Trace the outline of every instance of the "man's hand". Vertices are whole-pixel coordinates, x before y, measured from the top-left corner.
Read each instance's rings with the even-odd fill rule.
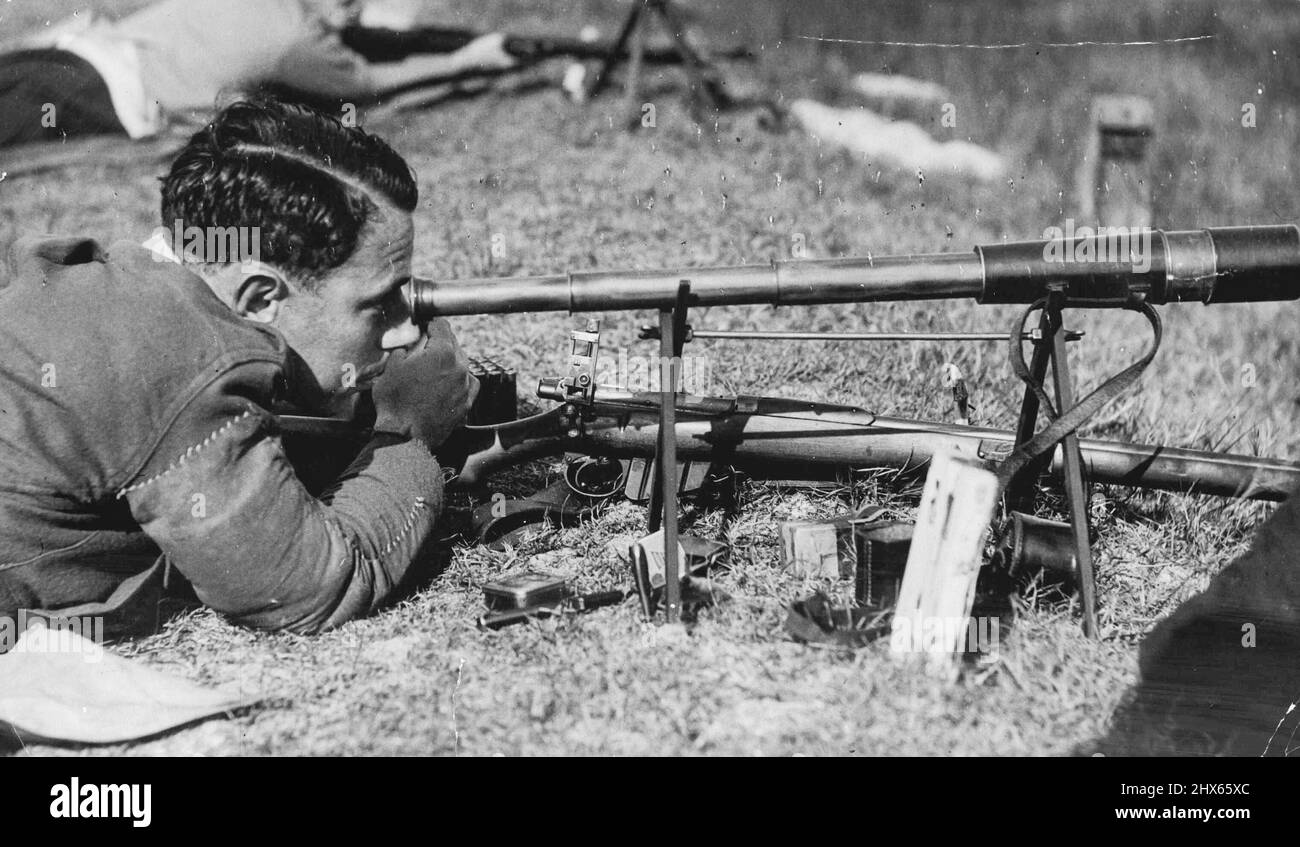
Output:
[[[505,48],[505,35],[501,33],[490,33],[475,39],[454,54],[458,61],[466,67],[484,70],[505,70],[515,67],[518,63],[518,59],[507,52]]]
[[[398,350],[390,354],[384,373],[375,381],[372,392],[377,414],[375,430],[423,440],[432,450],[441,445],[453,431],[461,426],[478,392],[479,382],[469,373],[467,360],[446,319],[436,318],[429,323],[426,335],[409,350]]]

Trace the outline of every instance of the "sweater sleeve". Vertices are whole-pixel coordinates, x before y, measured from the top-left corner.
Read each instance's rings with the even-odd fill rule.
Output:
[[[239,623],[250,627],[316,633],[375,611],[386,600],[429,540],[442,505],[443,481],[439,466],[424,444],[381,436],[370,442],[324,498],[313,498],[295,475],[282,447],[272,416],[250,398],[249,387],[267,381],[255,366],[245,366],[223,376],[190,403],[162,439],[145,467],[117,495],[127,499],[135,519],[193,586],[200,600]]]

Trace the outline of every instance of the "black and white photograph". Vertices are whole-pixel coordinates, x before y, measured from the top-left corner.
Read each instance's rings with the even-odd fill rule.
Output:
[[[1300,500],[1300,227],[1300,3],[1283,0],[9,0],[0,5],[0,755],[18,761],[230,757],[995,757],[1089,759],[1288,756],[1300,750]],[[1173,818],[1228,825],[1251,818],[1252,786],[1165,771],[1097,788],[1097,818]],[[149,793],[85,777],[39,784],[44,819],[117,817],[149,827]]]

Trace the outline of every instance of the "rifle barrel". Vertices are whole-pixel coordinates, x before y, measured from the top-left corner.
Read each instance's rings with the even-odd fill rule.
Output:
[[[1068,306],[1096,308],[1119,307],[1143,301],[1156,305],[1182,301],[1210,303],[1295,300],[1300,297],[1300,230],[1295,225],[1216,228],[1184,231],[1119,230],[976,247],[973,252],[814,260],[777,261],[762,265],[639,271],[586,271],[540,276],[437,281],[414,279],[410,286],[411,308],[417,320],[450,315],[556,311],[574,312],[672,308],[681,280],[689,280],[691,306],[766,304],[781,305],[971,298],[980,303],[1030,304],[1045,296],[1050,286],[1063,285]]]
[[[954,448],[969,456],[995,460],[1012,451],[1015,434],[998,429],[885,417],[854,409],[833,410],[818,404],[819,412],[765,412],[770,401],[787,406],[788,402],[759,399],[755,412],[679,419],[676,428],[679,458],[687,460],[723,460],[768,478],[784,473],[796,478],[810,466],[921,470],[938,449]],[[1085,438],[1080,439],[1085,477],[1091,482],[1238,498],[1283,501],[1300,485],[1300,464],[1275,459]],[[599,455],[653,456],[658,426],[648,417],[629,426],[590,426],[569,448]],[[1058,480],[1064,476],[1064,454],[1058,445],[1046,474]]]

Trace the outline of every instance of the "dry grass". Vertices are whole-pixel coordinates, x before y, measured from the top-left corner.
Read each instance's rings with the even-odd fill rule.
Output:
[[[905,512],[915,501],[870,480],[840,497],[789,493],[752,485],[729,532],[734,566],[720,580],[735,600],[704,615],[683,640],[640,622],[633,605],[483,635],[474,628],[484,581],[525,564],[572,576],[588,591],[629,582],[618,550],[641,527],[642,513],[623,503],[586,527],[551,533],[505,555],[456,543],[447,569],[425,590],[378,616],[311,640],[237,630],[206,610],[183,614],[157,636],[123,645],[122,652],[198,681],[255,690],[273,698],[266,709],[107,754],[792,754],[1051,755],[1096,737],[1136,674],[1136,646],[1142,634],[1244,548],[1266,507],[1109,488],[1096,506],[1103,638],[1083,639],[1074,610],[1034,599],[1002,643],[999,658],[948,688],[892,666],[881,645],[847,654],[795,645],[780,629],[786,605],[818,586],[780,569],[774,523],[787,517],[834,514],[851,499],[882,499]],[[1191,226],[1300,220],[1291,151],[1296,148],[1295,22],[1269,3],[1214,11],[1210,3],[1107,2],[1083,4],[944,4],[919,12],[886,3],[863,38],[946,41],[1133,39],[1211,33],[1217,40],[1202,46],[1014,52],[861,48],[850,57],[859,67],[914,73],[947,85],[957,97],[958,128],[931,132],[993,145],[1015,162],[1012,179],[988,186],[889,172],[816,145],[796,131],[770,136],[747,114],[694,123],[669,73],[645,95],[658,106],[658,128],[629,135],[616,96],[579,109],[551,89],[454,102],[399,123],[371,126],[392,139],[420,175],[417,264],[429,276],[501,275],[565,269],[763,262],[786,255],[793,232],[804,233],[814,257],[956,250],[1009,237],[1031,239],[1069,214],[1073,159],[1089,90],[1145,92],[1159,104],[1158,225]],[[1166,308],[1167,344],[1137,390],[1102,415],[1089,434],[1284,456],[1297,454],[1294,306]],[[883,413],[951,419],[938,368],[952,359],[968,374],[983,419],[1009,425],[1017,396],[1010,371],[997,349],[943,345],[838,347],[808,343],[774,347],[716,344],[691,351],[711,358],[715,389],[853,402]],[[154,225],[156,187],[148,168],[122,167],[0,182],[0,244],[21,232],[44,231],[142,239]],[[1003,327],[1010,313],[962,302],[788,309],[727,308],[693,316],[698,325],[866,329]],[[457,323],[465,345],[516,365],[525,378],[563,373],[567,316],[468,318]],[[1075,352],[1076,376],[1085,390],[1135,357],[1132,317],[1089,313],[1070,320],[1089,334]],[[802,50],[769,46],[762,74],[781,96],[845,97],[842,72]],[[531,2],[455,3],[449,16],[465,24],[512,20],[514,30],[545,21]],[[607,315],[609,349],[640,352],[633,331],[646,315]],[[32,23],[38,12],[16,3],[0,11],[0,27]],[[1241,102],[1258,103],[1259,127],[1240,127]],[[1255,366],[1258,383],[1248,390],[1237,379],[1244,363]],[[491,258],[492,235],[504,236],[506,258]],[[505,476],[501,490],[520,490],[520,475]]]

